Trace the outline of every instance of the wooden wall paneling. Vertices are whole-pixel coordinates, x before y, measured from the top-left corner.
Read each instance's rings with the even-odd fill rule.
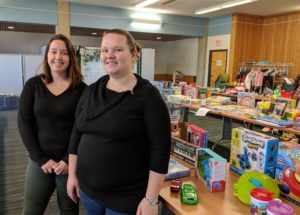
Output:
[[[300,36],[300,13],[296,14],[290,14],[289,16],[288,31],[286,54],[286,60],[287,62],[291,62],[293,65],[290,70],[289,72],[289,76],[295,79],[299,73],[300,69],[300,44],[299,40]]]
[[[172,75],[170,74],[155,74],[154,76],[154,80],[157,81],[172,81]]]
[[[232,34],[230,58],[230,63],[229,67],[231,72],[231,76],[234,80],[239,70],[238,63],[243,62],[256,61],[259,57],[261,47],[262,35],[262,25],[263,21],[262,17],[250,15],[241,14],[237,14],[233,16]]]
[[[300,11],[268,17],[262,17],[244,14],[235,14],[233,17],[232,27],[231,46],[229,61],[229,76],[235,78],[239,68],[237,63],[252,61],[269,61],[283,63],[292,63],[292,67],[289,68],[289,77],[294,78],[295,79],[300,71],[300,27]]]
[[[299,63],[300,55],[300,45],[299,41],[300,35],[300,12],[292,13],[275,16],[265,18],[263,28],[263,45],[261,51],[261,56],[265,59],[270,61],[277,62],[291,63],[294,65],[289,68],[289,77],[296,78],[297,74],[300,69],[300,61]]]
[[[229,59],[228,63],[229,62],[228,68],[229,80],[231,83],[234,79],[235,80],[236,75],[234,75],[234,73],[236,74],[235,69],[234,67],[236,66],[238,62],[237,63],[236,52],[236,40],[237,20],[236,22],[237,17],[235,14],[233,17],[232,15],[232,20],[231,35],[230,46]]]
[[[278,22],[270,24],[264,24],[263,33],[263,34],[267,34],[266,35],[264,43],[265,44],[271,43],[270,44],[269,46],[268,44],[269,50],[267,50],[266,57],[269,61],[278,62],[286,62],[287,45],[288,31],[289,25],[285,22],[288,20],[283,20]],[[272,38],[272,41],[269,41],[268,38]]]

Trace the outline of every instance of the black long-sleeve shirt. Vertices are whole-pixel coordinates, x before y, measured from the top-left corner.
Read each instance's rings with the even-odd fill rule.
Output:
[[[117,211],[135,213],[139,203],[145,195],[148,181],[149,170],[160,173],[167,173],[170,153],[170,120],[167,108],[157,89],[146,80],[137,75],[137,83],[132,92],[128,91],[119,93],[110,90],[106,88],[106,84],[109,79],[108,75],[104,77],[88,87],[82,95],[76,113],[76,122],[72,133],[69,151],[70,154],[78,154],[77,169],[77,173],[81,189],[93,199],[109,208]]]
[[[21,94],[18,115],[18,126],[21,137],[29,153],[31,159],[41,165],[45,164],[50,158],[57,162],[63,159],[67,164],[68,158],[68,149],[71,131],[74,123],[76,106],[83,91],[86,85],[82,82],[75,87],[71,86],[62,93],[56,96],[50,92],[39,75],[28,80],[25,85]]]

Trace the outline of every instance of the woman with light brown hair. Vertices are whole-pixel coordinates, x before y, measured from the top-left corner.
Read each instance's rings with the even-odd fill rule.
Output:
[[[76,120],[71,139],[69,151],[69,177],[67,187],[70,198],[77,203],[79,196],[84,205],[88,215],[97,215],[154,214],[158,214],[158,195],[167,172],[170,153],[170,144],[171,140],[170,121],[168,110],[158,90],[146,80],[132,72],[133,68],[139,55],[140,49],[129,32],[119,29],[113,29],[104,32],[101,45],[101,53],[100,57],[102,65],[107,74],[91,85],[87,89],[83,94],[78,105],[76,113]]]
[[[70,135],[73,127],[76,106],[81,94],[86,86],[82,81],[83,77],[76,62],[75,51],[69,39],[63,35],[59,34],[51,38],[47,45],[43,61],[40,68],[41,73],[27,81],[21,94],[18,115],[18,125],[20,134],[24,144],[29,153],[29,160],[27,165],[24,201],[24,214],[29,215],[43,214],[52,195],[55,189],[57,193],[57,201],[61,214],[78,214],[78,204],[72,202],[67,195],[66,188],[68,169],[68,151]]]

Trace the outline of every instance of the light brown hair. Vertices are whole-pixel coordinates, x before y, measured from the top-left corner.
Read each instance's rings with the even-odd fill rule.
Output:
[[[127,31],[120,29],[112,29],[104,31],[103,36],[103,37],[108,34],[116,34],[123,35],[125,36],[127,40],[127,44],[129,47],[130,51],[132,54],[136,54],[138,58],[140,56],[141,46],[141,45],[137,43],[131,34]]]

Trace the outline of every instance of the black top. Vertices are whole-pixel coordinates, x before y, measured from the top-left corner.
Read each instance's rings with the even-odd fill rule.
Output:
[[[107,89],[106,86],[109,76],[104,76],[95,83],[91,85],[84,91],[77,108],[75,126],[71,138],[69,153],[78,155],[77,173],[81,189],[96,201],[111,209],[122,212],[135,213],[139,203],[145,195],[148,181],[149,170],[159,173],[167,173],[171,142],[170,121],[168,110],[157,89],[146,80],[137,75],[137,83],[132,92],[128,91],[119,93]]]
[[[62,93],[56,96],[50,92],[39,75],[28,80],[25,85],[21,94],[18,115],[18,125],[20,134],[25,145],[29,153],[30,158],[41,166],[46,163],[50,158],[57,162],[63,160],[67,163],[68,159],[68,149],[70,136],[74,122],[76,106],[83,91],[86,85],[82,82],[75,87],[71,86]]]

